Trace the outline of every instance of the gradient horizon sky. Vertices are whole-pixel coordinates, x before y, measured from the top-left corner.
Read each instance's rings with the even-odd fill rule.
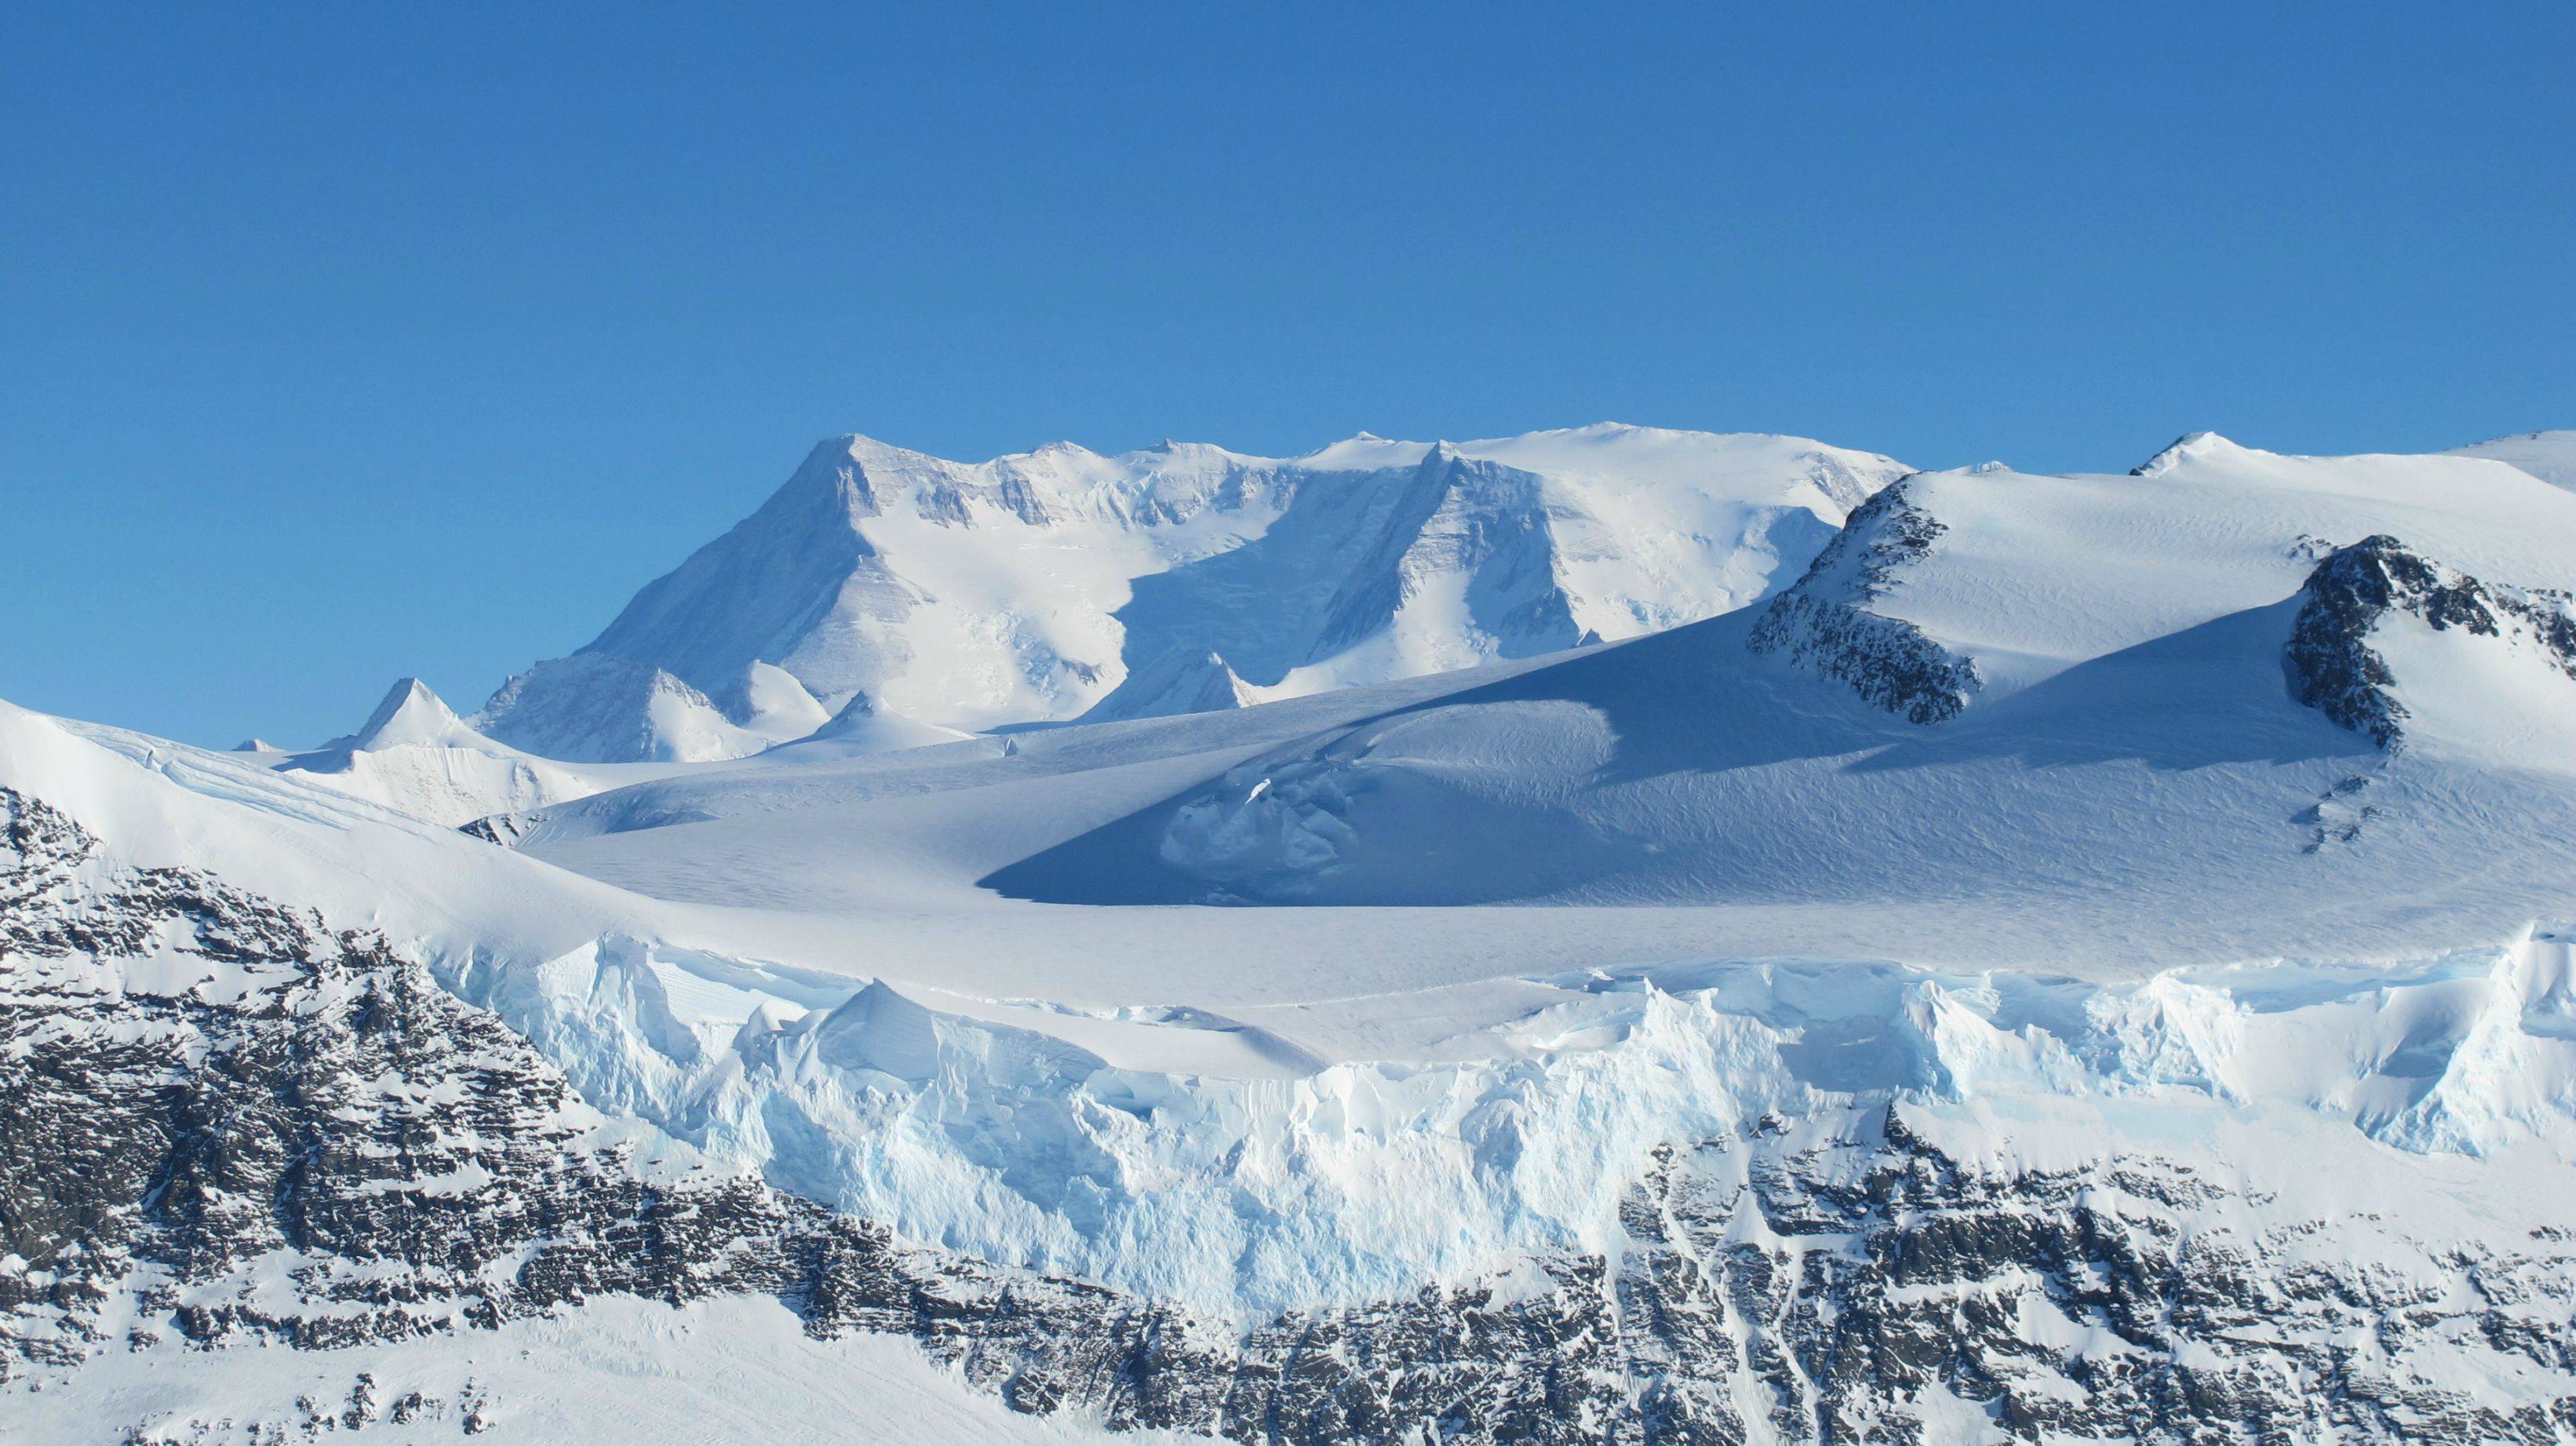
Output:
[[[851,430],[969,460],[1067,438],[1110,452],[1172,436],[1295,454],[1355,432],[1455,439],[1598,421],[1804,434],[1938,468],[2000,457],[2028,470],[2121,470],[2194,428],[2284,452],[2422,451],[2576,422],[2574,6],[1442,6],[438,7],[18,5],[0,29],[0,559],[0,699],[220,746],[252,733],[300,745],[355,726],[395,675],[419,674],[464,712],[517,667],[582,645],[637,588],[755,507],[819,436]]]

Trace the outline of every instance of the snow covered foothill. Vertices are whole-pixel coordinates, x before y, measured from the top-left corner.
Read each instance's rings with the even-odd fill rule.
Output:
[[[773,744],[801,737],[827,721],[831,713],[784,670],[755,660],[736,671],[730,708],[662,669],[592,650],[542,662],[508,679],[473,717],[477,728],[532,753],[559,760],[591,763],[716,761],[748,755]]]
[[[540,960],[574,950],[597,938],[649,933],[664,906],[491,846],[447,827],[333,787],[313,773],[267,767],[256,757],[209,751],[120,729],[35,714],[0,701],[0,784],[44,801],[107,842],[98,869],[201,869],[233,886],[320,912],[334,928],[373,930],[422,955]]]
[[[2363,948],[2385,928],[2423,948],[2501,935],[2576,879],[2539,840],[2562,833],[2576,804],[2564,595],[2576,577],[2576,498],[2493,462],[2432,458],[2289,459],[2195,436],[2131,477],[2041,478],[1997,470],[1920,475],[1877,495],[1796,586],[1762,607],[1387,709],[1235,761],[1204,784],[993,874],[1003,892],[1057,902],[1266,902],[1385,906],[1509,902],[1802,906],[1809,927],[1865,909],[1921,958],[2020,960],[2027,940],[2067,965]],[[2404,609],[2373,625],[2396,669],[2389,695],[2416,713],[2402,758],[2299,701],[2287,673],[2301,602],[2336,543],[2407,534],[2452,577],[2486,578],[2480,606],[2511,625],[2436,627]],[[2369,787],[2373,829],[2356,848],[2310,851],[2314,810],[2347,787]]]
[[[1297,458],[1264,458],[1176,442],[1110,458],[1067,443],[976,464],[956,463],[853,435],[824,442],[754,515],[643,590],[591,645],[515,676],[474,718],[484,732],[535,754],[579,761],[728,758],[807,733],[862,693],[880,715],[963,732],[1072,718],[1147,717],[1379,682],[1643,633],[1741,606],[1802,566],[1853,505],[1906,469],[1889,459],[1796,438],[1693,433],[1604,425],[1451,445],[1358,438]]]
[[[434,823],[457,826],[488,815],[537,808],[650,778],[668,770],[647,766],[583,766],[535,756],[496,741],[466,723],[417,678],[399,679],[360,729],[315,749],[277,756],[273,766]]]

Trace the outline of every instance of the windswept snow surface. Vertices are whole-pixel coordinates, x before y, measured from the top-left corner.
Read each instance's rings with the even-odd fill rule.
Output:
[[[584,761],[725,758],[806,733],[861,693],[879,714],[958,731],[1067,719],[1104,704],[1100,718],[1145,716],[1378,682],[1640,634],[1741,606],[1799,569],[1854,504],[1907,469],[1888,458],[1790,437],[1688,433],[1605,424],[1451,446],[1357,438],[1299,458],[1264,458],[1178,442],[1110,458],[1067,443],[976,464],[955,463],[854,435],[824,442],[758,512],[642,591],[590,646],[515,677],[476,716],[482,731],[531,753]],[[1152,686],[1120,684],[1152,670]]]

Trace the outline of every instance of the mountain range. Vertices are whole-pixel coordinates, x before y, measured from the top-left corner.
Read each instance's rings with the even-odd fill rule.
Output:
[[[523,672],[466,719],[406,679],[354,733],[309,750],[220,753],[0,705],[0,1418],[59,1441],[682,1438],[716,1420],[807,1438],[1325,1442],[2545,1442],[2576,1414],[2576,1003],[2576,432],[2413,456],[2286,456],[2197,432],[2123,473],[1927,472],[1798,440],[1590,428],[1454,446],[1359,439],[1285,462],[1180,446],[1107,459],[1066,447],[964,467],[850,438],[826,444],[760,512],[641,593],[591,647]]]
[[[586,762],[717,759],[803,736],[863,697],[871,715],[976,732],[1007,724],[1154,716],[1389,680],[1641,634],[1743,605],[1804,564],[1851,507],[1907,469],[1888,458],[1794,438],[1677,432],[1609,425],[1452,445],[1393,442],[1366,435],[1296,458],[1263,458],[1180,442],[1109,458],[1066,443],[978,464],[955,463],[855,436],[826,440],[751,517],[642,590],[590,645],[512,677],[473,720],[494,739],[543,756]]]

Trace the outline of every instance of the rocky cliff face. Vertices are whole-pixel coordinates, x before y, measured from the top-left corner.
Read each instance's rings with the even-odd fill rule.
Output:
[[[1869,608],[1892,589],[1904,564],[1927,556],[1947,526],[1910,501],[1902,480],[1855,509],[1844,527],[1795,584],[1769,605],[1746,640],[1756,654],[1773,655],[1848,685],[1867,702],[1917,724],[1934,724],[1958,715],[1983,684],[1973,660],[1951,654],[1910,622]]]
[[[2399,744],[2410,712],[2399,696],[2399,679],[2373,637],[2394,619],[2411,619],[2438,633],[2456,631],[2473,637],[2510,638],[2531,656],[2533,663],[2576,679],[2576,612],[2562,593],[2529,591],[2487,583],[2429,560],[2382,533],[2330,553],[2309,577],[2285,658],[2296,697],[2345,728],[2368,735],[2384,748]]]
[[[706,1166],[686,1146],[586,1105],[538,1049],[383,944],[189,870],[108,868],[89,833],[39,800],[0,789],[0,1165],[0,1391],[22,1390],[129,1356],[259,1339],[364,1358],[369,1342],[471,1333],[536,1312],[572,1319],[603,1294],[676,1302],[754,1292],[786,1302],[815,1334],[895,1332],[1017,1409],[1263,1441],[1668,1442],[2130,1439],[2181,1442],[2559,1440],[2576,1427],[2576,1239],[2536,1202],[2527,1228],[2454,1241],[2423,1219],[2303,1214],[2153,1146],[2052,1165],[2002,1162],[1996,1121],[1968,1128],[1936,1106],[1866,1100],[1655,1149],[1621,1204],[1618,1250],[1565,1249],[1393,1300],[1238,1321],[904,1243],[885,1229]],[[262,1439],[309,1438],[383,1416],[470,1434],[507,1402],[432,1400],[364,1370],[346,1403],[280,1403]],[[174,1439],[140,1421],[102,1423],[102,1439]]]

